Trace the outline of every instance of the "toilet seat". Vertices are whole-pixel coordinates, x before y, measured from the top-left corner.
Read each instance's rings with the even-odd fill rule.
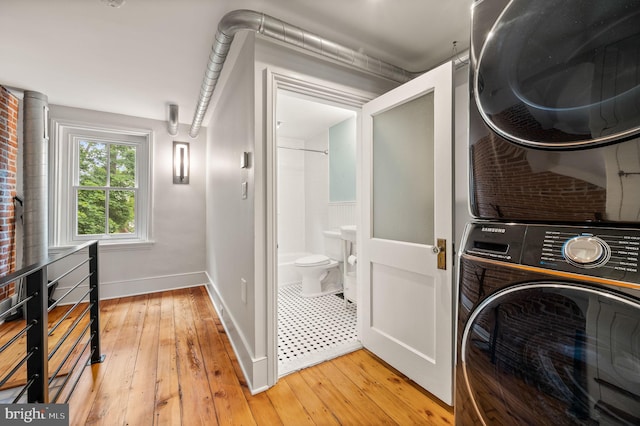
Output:
[[[330,258],[324,255],[316,254],[318,255],[312,255],[297,259],[294,263],[297,266],[306,267],[326,265],[330,263]]]

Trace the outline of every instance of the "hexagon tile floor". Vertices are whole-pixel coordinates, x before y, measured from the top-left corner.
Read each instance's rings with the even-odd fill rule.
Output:
[[[348,303],[345,307],[345,300],[337,295],[328,295],[311,298],[300,297],[301,284],[297,283],[279,288],[278,299],[278,375],[282,376],[356,350],[362,347],[357,335],[356,324],[356,304]]]

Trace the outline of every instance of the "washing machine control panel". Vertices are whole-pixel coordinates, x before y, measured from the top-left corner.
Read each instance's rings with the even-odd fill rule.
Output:
[[[491,223],[471,223],[463,250],[467,254],[503,262],[526,265],[540,268],[574,273],[640,284],[640,229],[626,228],[577,227],[546,225]]]
[[[631,282],[640,283],[639,263],[640,253],[640,230],[634,229],[571,227],[528,225],[523,251],[522,260],[523,264],[557,270],[587,274],[594,276]]]

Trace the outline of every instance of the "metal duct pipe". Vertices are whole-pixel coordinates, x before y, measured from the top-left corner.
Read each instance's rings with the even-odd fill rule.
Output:
[[[402,83],[408,81],[422,73],[410,72],[376,58],[364,54],[326,39],[263,13],[250,10],[236,10],[226,14],[220,21],[201,87],[200,94],[189,134],[193,138],[197,137],[205,114],[207,110],[235,34],[241,30],[250,30],[285,43],[338,61],[375,75]]]
[[[179,108],[177,104],[169,104],[169,117],[167,125],[167,129],[170,136],[175,136],[178,134],[179,118]]]
[[[23,178],[24,208],[23,212],[24,230],[23,265],[27,266],[42,261],[48,257],[48,143],[49,139],[48,130],[48,97],[38,92],[25,91],[23,99]]]

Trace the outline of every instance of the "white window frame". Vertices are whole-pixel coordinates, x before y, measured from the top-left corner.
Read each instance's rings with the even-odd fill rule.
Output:
[[[52,119],[53,138],[50,155],[50,194],[49,209],[52,225],[49,230],[51,246],[60,247],[73,246],[88,240],[98,239],[101,245],[136,244],[151,243],[151,221],[152,201],[151,197],[152,145],[153,132],[151,130],[111,127]],[[135,232],[131,234],[77,235],[77,202],[75,196],[79,181],[78,146],[80,140],[123,144],[136,146],[136,183]]]

